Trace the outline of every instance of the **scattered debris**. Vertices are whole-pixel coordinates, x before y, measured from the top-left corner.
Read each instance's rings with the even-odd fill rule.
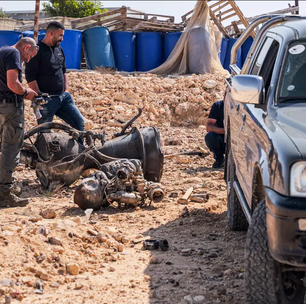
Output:
[[[185,193],[178,201],[179,204],[188,204],[188,200],[193,191],[194,188],[192,187],[190,187]]]

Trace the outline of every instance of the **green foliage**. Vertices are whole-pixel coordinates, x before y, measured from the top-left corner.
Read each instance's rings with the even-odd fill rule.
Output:
[[[98,12],[99,13],[106,12],[106,9],[99,9],[102,7],[102,3],[99,1],[77,0],[50,0],[49,3],[43,3],[43,10],[48,13],[52,16],[62,16],[78,18],[94,15]]]
[[[8,18],[8,15],[4,13],[2,6],[0,9],[0,18]]]

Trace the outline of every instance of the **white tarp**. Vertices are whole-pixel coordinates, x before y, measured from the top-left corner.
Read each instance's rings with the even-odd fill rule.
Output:
[[[207,1],[199,0],[195,7],[194,12],[190,20],[172,52],[166,61],[160,66],[148,72],[150,73],[159,74],[202,74],[217,74],[226,77],[230,76],[229,75],[228,71],[223,68],[218,56],[217,46],[220,49],[222,38],[219,31],[214,28],[209,16],[209,8]],[[215,33],[219,33],[216,36]]]

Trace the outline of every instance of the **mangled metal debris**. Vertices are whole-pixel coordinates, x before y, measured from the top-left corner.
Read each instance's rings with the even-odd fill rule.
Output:
[[[127,204],[135,206],[143,204],[147,197],[152,201],[160,201],[163,196],[159,182],[161,178],[163,169],[163,155],[161,148],[159,132],[157,128],[151,127],[140,129],[133,127],[127,132],[127,128],[141,115],[141,109],[138,114],[125,125],[120,133],[114,135],[115,138],[105,141],[105,131],[98,133],[90,131],[78,131],[68,126],[57,123],[45,123],[33,128],[25,134],[25,139],[29,139],[31,143],[25,143],[21,153],[20,162],[36,170],[37,177],[43,187],[53,191],[59,184],[69,186],[79,179],[82,173],[90,168],[99,170],[94,176],[84,180],[77,190],[75,197],[76,203],[83,209],[91,208],[98,209],[104,204],[116,201],[120,204]],[[37,137],[34,144],[31,139],[35,135]],[[60,130],[65,132],[49,132],[52,130]]]
[[[110,203],[117,202],[120,208],[123,205],[130,205],[134,206],[143,205],[146,199],[155,202],[160,202],[164,196],[161,184],[146,180],[144,178],[140,160],[134,159],[130,160],[126,159],[110,162],[102,165],[100,171],[98,171],[91,177],[84,179],[81,184],[77,187],[74,197],[74,201],[78,206],[84,210],[90,208],[97,210],[103,207],[107,207]]]

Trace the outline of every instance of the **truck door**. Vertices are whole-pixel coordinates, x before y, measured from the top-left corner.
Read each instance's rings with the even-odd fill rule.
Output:
[[[267,36],[260,50],[251,63],[252,64],[250,74],[261,76],[264,81],[264,104],[257,106],[250,104],[241,104],[238,110],[239,124],[237,142],[239,148],[240,161],[237,170],[237,175],[244,193],[247,201],[251,204],[252,198],[252,193],[254,169],[255,162],[259,160],[261,151],[259,147],[267,146],[268,140],[263,127],[263,118],[265,117],[267,109],[267,104],[271,83],[272,76],[279,49],[279,43],[271,37]]]

